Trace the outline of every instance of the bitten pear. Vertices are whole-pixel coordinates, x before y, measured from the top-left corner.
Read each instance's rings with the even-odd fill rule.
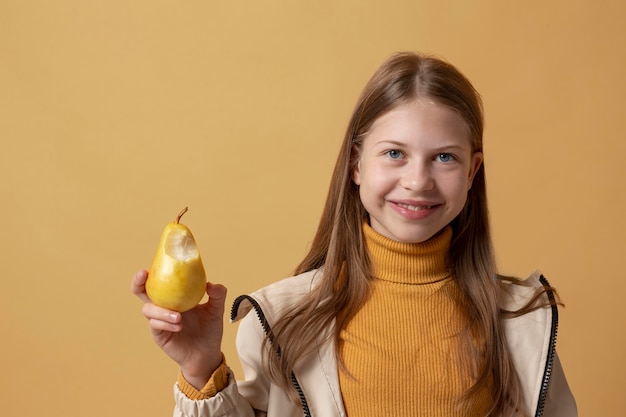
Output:
[[[156,305],[173,311],[182,312],[192,309],[200,302],[206,290],[206,276],[197,245],[189,228],[179,221],[189,208],[185,207],[179,214],[174,222],[167,224],[161,236],[160,242],[153,260],[145,286],[148,297]]]

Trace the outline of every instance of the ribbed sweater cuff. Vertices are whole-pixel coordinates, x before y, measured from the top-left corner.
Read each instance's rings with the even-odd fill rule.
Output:
[[[202,400],[210,398],[214,396],[223,389],[225,388],[228,382],[228,376],[229,370],[223,357],[221,365],[214,371],[209,380],[204,387],[198,390],[185,379],[181,370],[179,373],[177,383],[179,388],[183,394],[192,400]]]

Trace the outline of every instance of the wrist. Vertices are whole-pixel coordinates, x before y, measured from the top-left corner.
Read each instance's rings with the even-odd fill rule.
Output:
[[[225,360],[223,354],[220,354],[219,356],[212,360],[204,362],[201,367],[195,366],[187,367],[181,366],[180,370],[183,377],[186,381],[198,390],[201,390],[207,383],[216,370],[220,367]]]

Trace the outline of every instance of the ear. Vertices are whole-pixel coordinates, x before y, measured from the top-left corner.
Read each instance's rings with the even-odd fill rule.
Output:
[[[356,159],[356,164],[354,164],[354,168],[351,174],[352,174],[352,180],[356,185],[360,185],[361,181],[361,173],[360,175],[361,162],[360,153],[358,148],[355,144],[352,147],[352,158]]]
[[[482,152],[473,152],[470,163],[470,169],[468,177],[468,190],[471,189],[472,184],[475,176],[483,162],[484,157]]]

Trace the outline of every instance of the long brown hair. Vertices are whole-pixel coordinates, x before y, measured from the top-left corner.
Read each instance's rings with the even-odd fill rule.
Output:
[[[295,274],[322,268],[320,282],[304,300],[281,316],[273,326],[274,343],[280,346],[281,355],[269,354],[267,358],[271,377],[295,397],[291,384],[291,376],[294,364],[321,343],[320,335],[325,335],[337,342],[342,329],[358,310],[368,295],[368,282],[371,278],[369,261],[363,241],[362,223],[367,216],[352,178],[362,140],[374,122],[383,114],[406,102],[419,98],[424,98],[454,109],[466,122],[470,130],[472,152],[482,151],[483,113],[480,96],[465,76],[452,65],[439,58],[412,53],[398,53],[389,58],[374,74],[361,94],[349,123],[335,167],[323,213],[309,252],[296,269]],[[448,262],[465,297],[463,308],[473,326],[473,338],[485,342],[478,349],[469,339],[464,349],[480,359],[475,383],[464,397],[469,401],[472,395],[484,389],[490,389],[493,401],[492,415],[501,415],[507,410],[516,409],[521,402],[520,386],[504,338],[501,314],[498,304],[498,280],[489,229],[484,163],[475,175],[464,209],[452,222],[453,234]],[[340,366],[342,360],[336,352]]]

